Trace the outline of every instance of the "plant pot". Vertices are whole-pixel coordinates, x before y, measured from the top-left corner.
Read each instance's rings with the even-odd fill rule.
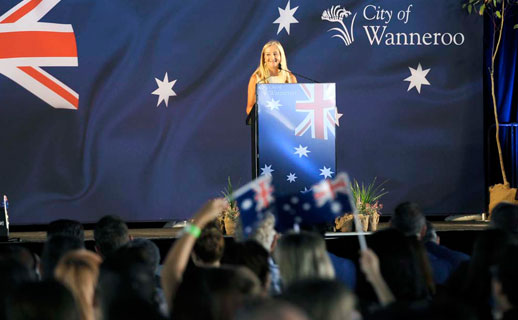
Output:
[[[344,215],[336,218],[335,221],[335,227],[336,231],[343,232],[352,232],[353,230],[353,223],[354,219],[353,218],[353,214],[346,214]]]
[[[225,216],[224,214],[219,214],[216,220],[217,222],[217,224],[216,224],[218,228],[221,232],[223,234],[225,234],[225,225],[224,220]]]
[[[225,233],[227,235],[234,235],[236,227],[236,221],[232,220],[230,217],[226,216],[225,216],[223,220],[224,221]]]
[[[369,226],[368,230],[373,232],[377,231],[378,226],[380,217],[380,214],[376,212],[374,212],[370,215],[369,216]]]
[[[367,232],[369,227],[369,215],[362,214],[358,214],[359,219],[362,225],[362,230],[363,232]]]

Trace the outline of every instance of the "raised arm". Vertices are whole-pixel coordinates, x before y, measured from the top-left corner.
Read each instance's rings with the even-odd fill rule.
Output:
[[[249,81],[248,90],[248,96],[247,103],[246,112],[248,115],[251,111],[253,107],[256,102],[256,87],[257,81],[255,73],[253,73]]]
[[[228,204],[224,198],[219,198],[208,201],[194,216],[192,225],[186,227],[186,230],[181,237],[174,242],[166,257],[161,274],[161,282],[165,298],[169,308],[171,308],[173,296],[182,280],[183,274],[187,266],[191,252],[197,238],[196,233],[199,237],[199,231],[205,227],[208,223],[216,218],[225,208]]]

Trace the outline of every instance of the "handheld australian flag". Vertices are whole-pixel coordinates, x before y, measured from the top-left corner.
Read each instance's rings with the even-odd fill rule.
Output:
[[[262,176],[237,189],[232,196],[235,200],[238,206],[240,213],[240,217],[244,238],[248,237],[258,223],[265,217],[265,213],[270,209],[271,205],[274,201],[274,197],[273,193],[274,189],[272,185],[272,176]]]
[[[240,211],[240,217],[245,238],[251,233],[259,222],[264,219],[266,212],[272,212],[276,217],[276,230],[280,232],[293,228],[298,225],[310,225],[328,223],[333,221],[343,213],[354,212],[354,202],[347,173],[339,173],[336,178],[323,180],[306,192],[287,195],[281,195],[275,194],[272,184],[272,176],[262,176],[252,181],[234,192],[233,196],[236,201]]]
[[[279,197],[275,201],[277,223],[275,228],[280,232],[290,229],[297,225],[312,225],[332,222],[339,216],[345,213],[353,213],[355,207],[350,186],[350,182],[347,174],[343,172],[338,174],[335,179],[325,179],[314,185],[308,192]]]

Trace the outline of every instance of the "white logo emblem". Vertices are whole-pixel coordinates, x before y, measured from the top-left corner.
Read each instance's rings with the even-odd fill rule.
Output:
[[[332,22],[339,23],[341,26],[341,28],[336,27],[328,30],[329,31],[335,31],[339,33],[333,35],[332,38],[337,37],[343,41],[346,46],[349,46],[354,40],[354,35],[353,31],[356,14],[356,12],[353,17],[350,25],[348,30],[346,25],[343,21],[344,18],[348,18],[352,13],[339,5],[333,6],[329,9],[323,11],[321,18],[321,20],[326,20]]]

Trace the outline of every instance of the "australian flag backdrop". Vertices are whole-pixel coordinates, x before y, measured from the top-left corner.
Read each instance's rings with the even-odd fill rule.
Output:
[[[347,171],[351,178],[368,183],[376,176],[390,193],[383,198],[384,212],[390,214],[398,201],[418,201],[428,214],[471,213],[484,210],[482,87],[482,18],[464,13],[461,0],[320,1],[298,0],[209,1],[149,0],[1,0],[0,5],[0,193],[9,196],[12,224],[40,224],[62,217],[93,223],[106,214],[116,214],[129,221],[164,221],[188,218],[206,199],[221,195],[229,176],[236,187],[251,180],[250,129],[244,124],[248,79],[259,63],[262,46],[272,38],[284,44],[289,69],[324,83],[336,83],[336,171]]]

